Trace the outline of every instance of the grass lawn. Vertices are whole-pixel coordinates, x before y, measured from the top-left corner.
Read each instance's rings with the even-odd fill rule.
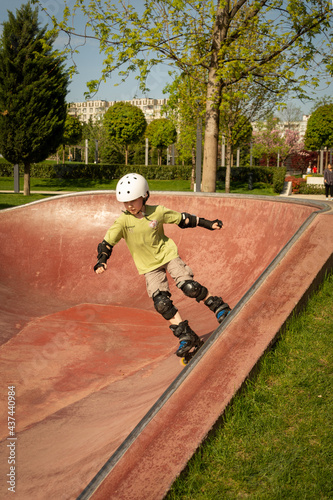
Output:
[[[14,207],[29,203],[35,201],[48,198],[51,195],[35,195],[35,194],[28,196],[24,196],[23,194],[7,193],[0,193],[0,210]]]
[[[333,275],[329,275],[318,292],[314,294],[301,314],[289,322],[287,329],[273,349],[265,355],[261,362],[256,378],[248,382],[244,391],[237,395],[214,434],[208,438],[189,463],[187,470],[176,481],[165,500],[214,500],[246,498],[260,500],[298,499],[320,500],[333,498],[333,462],[332,458],[333,442],[332,340],[333,326]]]
[[[69,180],[31,178],[31,191],[72,191],[77,192],[91,190],[106,190],[110,189],[114,190],[116,188],[117,180],[106,182],[102,182],[94,180],[81,179]],[[149,184],[151,191],[174,191],[191,192],[190,180],[150,180]],[[8,193],[0,193],[0,209],[8,208],[19,205],[42,199],[51,195],[33,194],[27,197],[22,194]],[[253,189],[249,191],[247,183],[234,183],[231,187],[230,193],[234,193],[258,195],[267,195],[272,196],[277,195],[271,186],[263,183],[254,183]],[[0,191],[5,191],[14,190],[14,180],[10,177],[0,177]],[[224,192],[225,188],[223,183],[217,183],[217,192]],[[20,182],[20,188],[23,192],[23,180],[21,177]]]

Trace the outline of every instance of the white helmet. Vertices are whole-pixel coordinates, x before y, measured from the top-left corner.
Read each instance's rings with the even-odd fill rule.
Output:
[[[134,173],[130,173],[122,177],[118,182],[116,188],[116,197],[119,202],[128,202],[136,199],[140,197],[145,198],[145,202],[149,196],[149,187],[147,182],[145,178],[139,174]]]

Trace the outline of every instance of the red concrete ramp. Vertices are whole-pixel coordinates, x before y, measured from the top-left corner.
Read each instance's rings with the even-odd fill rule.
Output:
[[[197,333],[209,337],[201,353],[184,370],[175,354],[177,343],[163,318],[155,312],[152,302],[147,296],[143,277],[138,275],[124,241],[115,246],[107,274],[96,276],[92,270],[96,256],[96,246],[121,210],[113,191],[63,196],[0,212],[1,247],[0,252],[1,271],[0,290],[1,331],[0,372],[4,392],[2,401],[7,400],[7,386],[15,385],[16,409],[15,436],[10,436],[6,426],[1,426],[0,457],[7,457],[9,439],[16,438],[16,499],[87,498],[157,499],[162,497],[214,423],[286,319],[324,269],[332,265],[333,220],[324,203],[294,203],[278,199],[232,196],[153,193],[150,202],[209,218],[222,218],[225,227],[221,232],[210,232],[200,228],[184,230],[169,225],[166,231],[177,243],[181,256],[193,269],[196,279],[224,298],[234,309],[228,320],[215,331],[217,321],[206,307],[186,297],[171,284],[175,304]],[[0,466],[0,492],[9,498],[6,481],[9,464],[3,459]],[[7,422],[8,407],[1,404],[0,421]]]

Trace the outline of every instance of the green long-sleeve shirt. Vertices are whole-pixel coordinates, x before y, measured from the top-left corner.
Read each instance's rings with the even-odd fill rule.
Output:
[[[181,220],[181,213],[169,209],[161,205],[153,206],[145,206],[145,218],[139,219],[128,212],[124,212],[120,216],[113,224],[107,232],[104,239],[112,246],[116,245],[122,237],[125,240],[138,270],[139,274],[144,274],[157,268],[169,262],[173,259],[178,257],[178,250],[176,245],[173,240],[167,237],[164,232],[163,224],[178,224]]]

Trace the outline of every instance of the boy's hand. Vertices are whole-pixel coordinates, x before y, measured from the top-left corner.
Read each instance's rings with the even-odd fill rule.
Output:
[[[101,274],[107,270],[107,266],[104,262],[104,264],[97,264],[94,266],[94,270],[96,274]]]
[[[214,221],[213,220],[212,229],[213,230],[218,230],[222,229],[223,223],[222,225],[222,221],[218,220]]]
[[[223,224],[221,220],[217,219],[216,219],[212,221],[202,218],[199,218],[199,221],[198,226],[203,227],[206,229],[211,230],[218,230],[222,228]]]

